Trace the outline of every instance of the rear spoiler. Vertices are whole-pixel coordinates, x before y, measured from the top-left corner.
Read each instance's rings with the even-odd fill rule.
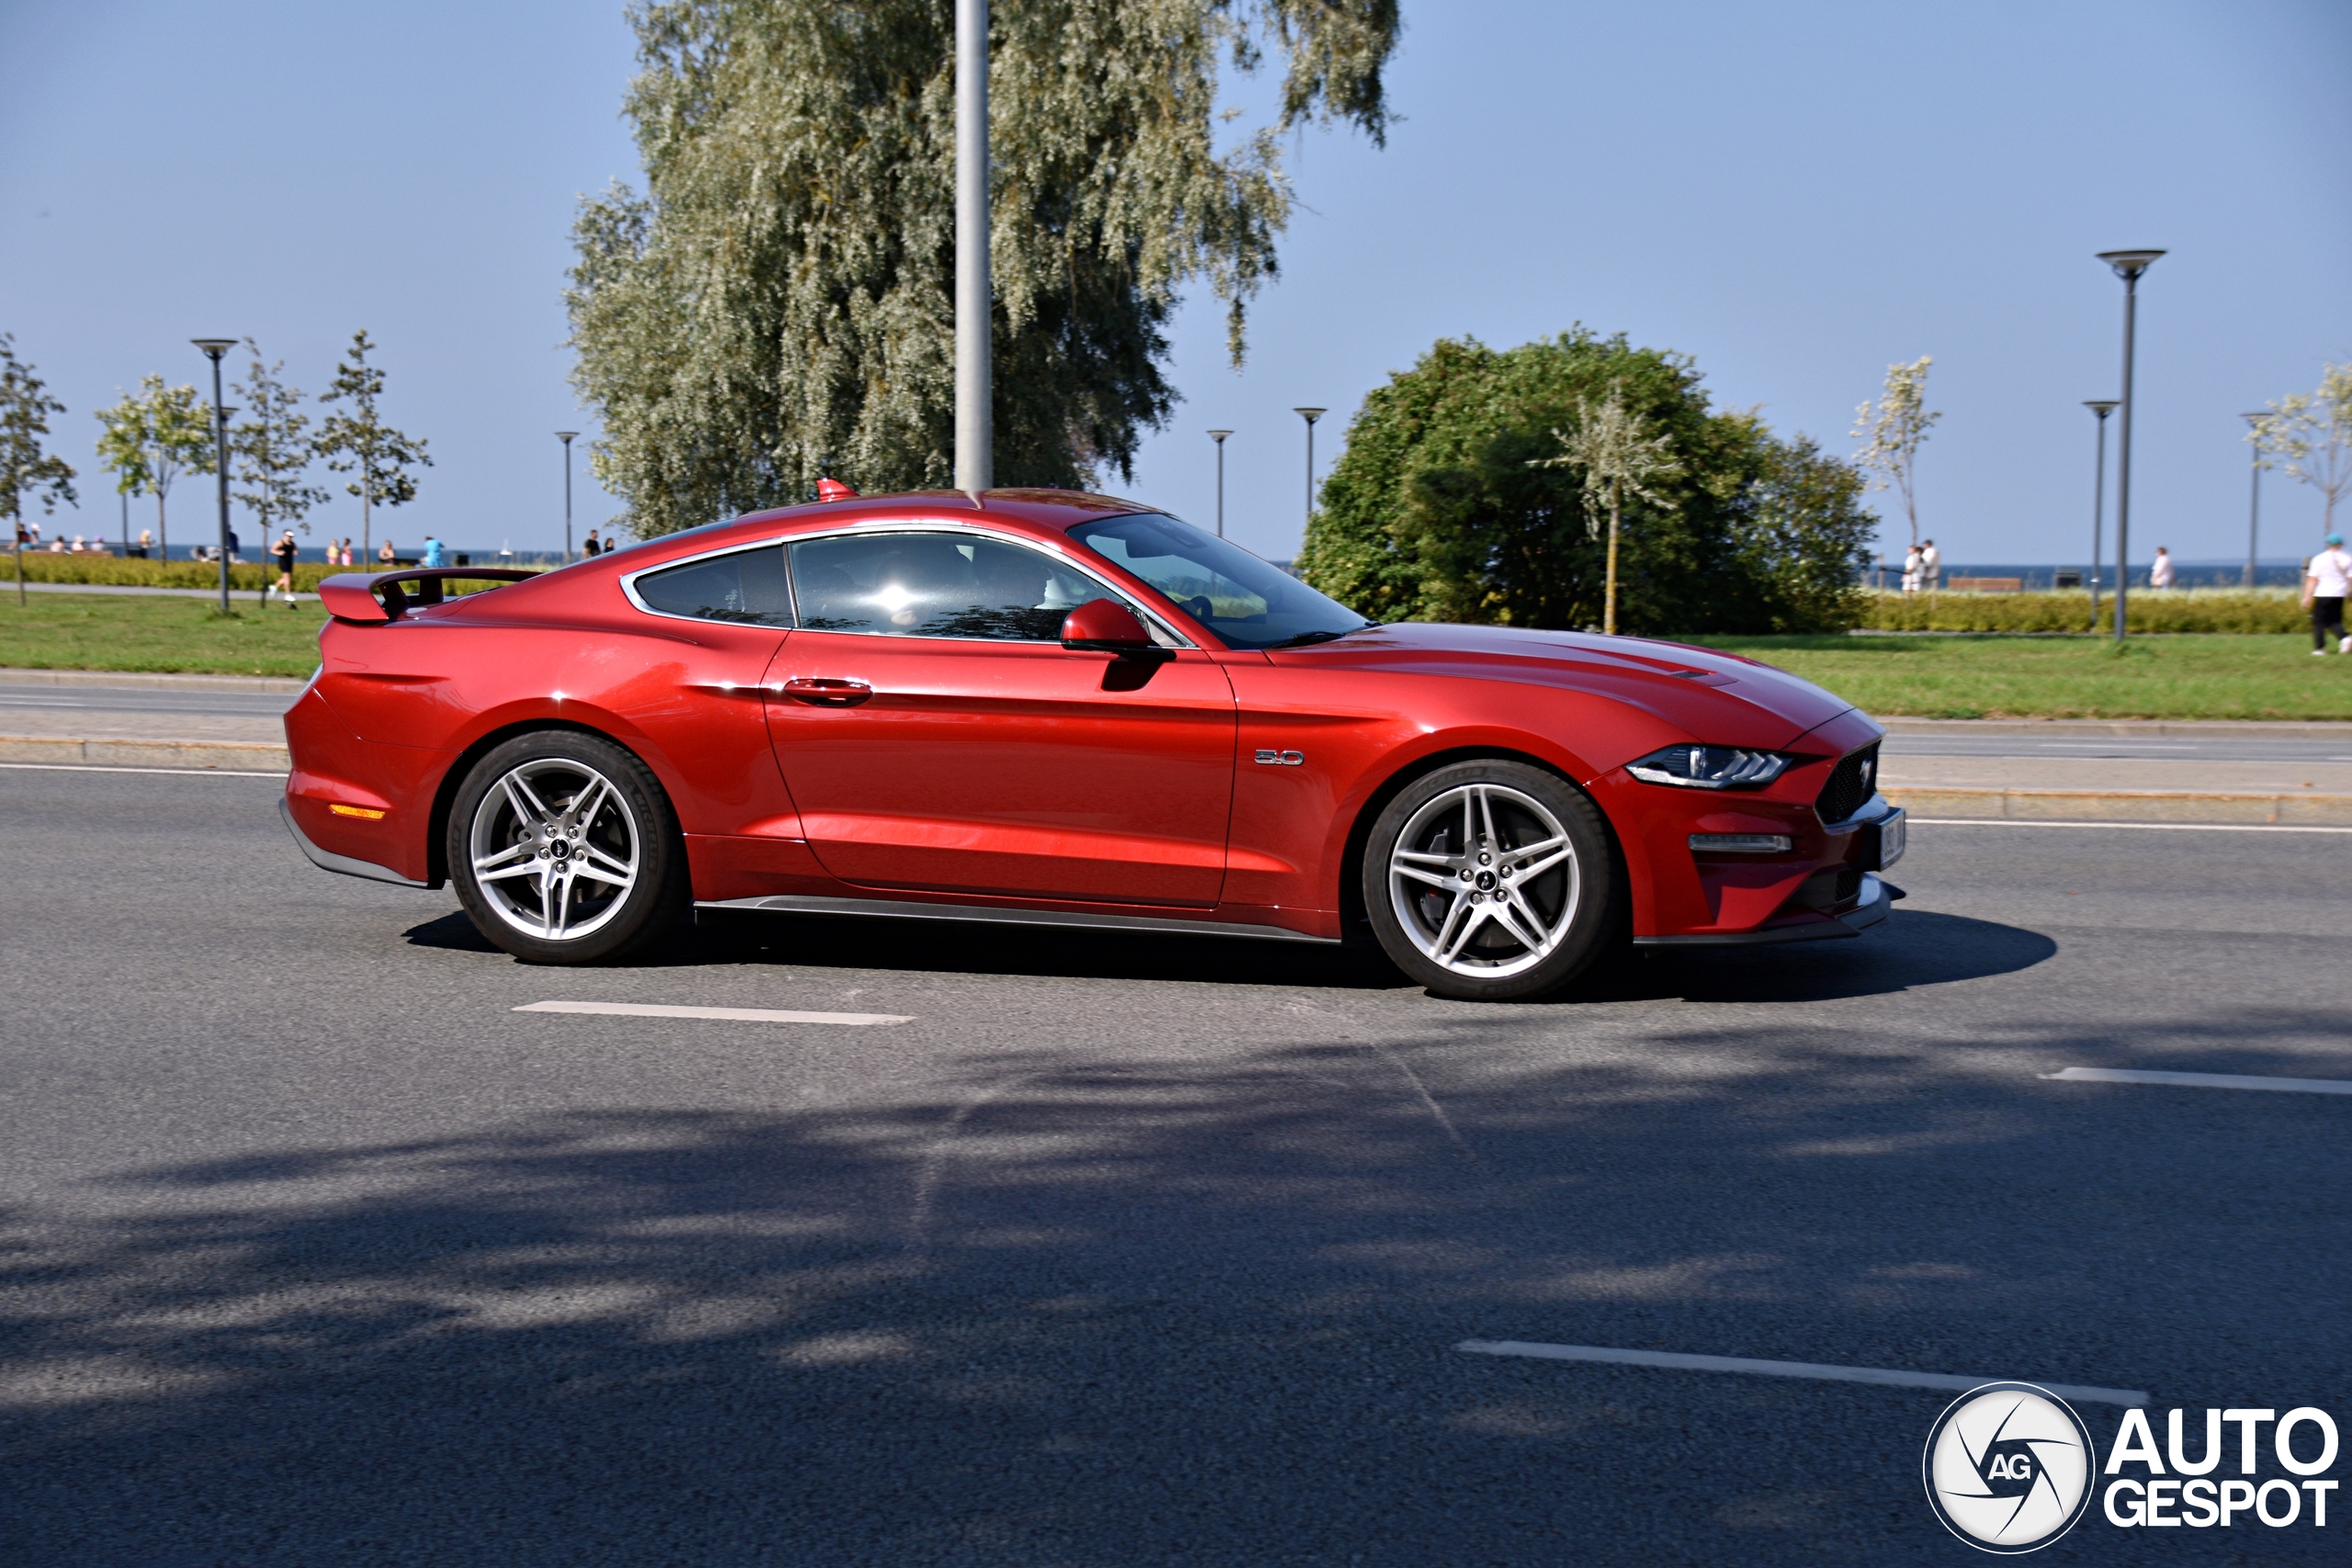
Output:
[[[524,581],[542,574],[536,571],[514,569],[459,567],[411,569],[380,573],[344,573],[325,578],[317,588],[325,609],[338,620],[367,623],[397,620],[411,607],[444,603],[443,582],[451,580],[487,581],[496,582]],[[418,585],[413,593],[402,585],[413,582]]]

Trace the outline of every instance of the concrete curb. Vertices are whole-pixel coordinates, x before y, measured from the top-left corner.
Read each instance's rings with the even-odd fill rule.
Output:
[[[1878,721],[1893,736],[1984,736],[2056,738],[2162,738],[2317,739],[2352,742],[2352,722],[2315,721],[2015,719],[1963,720],[1878,716]]]
[[[2088,791],[2047,789],[1887,786],[1882,791],[1889,800],[1920,818],[1952,817],[1982,819],[2191,823],[2240,825],[2352,826],[2352,795],[2290,793],[2158,791]]]
[[[291,771],[290,756],[286,745],[263,742],[19,737],[0,735],[0,761],[107,767],[193,769],[286,773]]]
[[[230,692],[297,695],[308,685],[307,678],[0,667],[0,686],[90,686],[123,689]]]

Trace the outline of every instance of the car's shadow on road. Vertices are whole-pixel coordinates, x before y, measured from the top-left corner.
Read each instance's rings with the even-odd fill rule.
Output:
[[[1412,981],[1371,947],[873,918],[853,919],[704,911],[696,925],[629,967],[668,968],[777,964],[831,968],[1297,987],[1350,990],[1407,989]],[[1900,911],[1858,940],[1693,950],[1623,949],[1546,1001],[1562,1005],[1671,998],[1713,1002],[1809,1002],[1873,995],[2014,973],[2051,958],[2058,945],[2041,932],[1964,916]],[[458,912],[407,931],[413,946],[494,955],[500,953]]]

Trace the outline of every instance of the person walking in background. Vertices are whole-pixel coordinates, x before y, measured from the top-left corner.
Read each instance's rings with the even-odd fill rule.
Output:
[[[1906,595],[1916,594],[1919,589],[1922,557],[1919,546],[1914,545],[1907,551],[1904,561],[1901,581],[1901,592]]]
[[[2165,547],[2158,546],[2151,571],[2150,585],[2153,589],[2163,590],[2170,589],[2175,583],[2175,568]]]
[[[2324,656],[2331,635],[2338,640],[2338,652],[2352,655],[2352,636],[2346,636],[2343,611],[2347,593],[2352,593],[2352,556],[2345,553],[2343,536],[2332,533],[2325,537],[2326,548],[2307,562],[2301,602],[2310,610],[2314,641],[2312,656]]]
[[[1928,592],[1939,592],[1941,569],[1940,554],[1931,538],[1924,541],[1920,554],[1920,570],[1922,585]]]
[[[595,558],[601,553],[603,548],[595,530],[592,528],[585,536],[582,548],[584,558]]]
[[[146,558],[153,546],[153,536],[151,530],[141,529],[134,553],[138,558]]]
[[[428,535],[425,541],[421,564],[428,568],[443,567],[447,564],[445,548],[436,536]]]
[[[299,551],[294,533],[290,529],[284,532],[271,551],[277,563],[279,575],[276,592],[282,595],[289,609],[294,606],[294,569]]]
[[[378,553],[378,558],[380,565],[388,570],[396,565],[397,558],[393,542],[388,537],[382,544]]]

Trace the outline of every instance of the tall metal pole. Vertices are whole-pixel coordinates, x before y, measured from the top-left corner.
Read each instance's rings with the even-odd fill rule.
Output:
[[[2089,630],[2094,636],[2098,632],[2099,567],[2103,547],[2104,484],[2107,419],[2118,405],[2115,400],[2090,400],[2084,404],[2096,414],[2098,421],[2097,458],[2092,545],[2089,573],[2090,606]]]
[[[1216,536],[1221,538],[1225,536],[1225,496],[1223,451],[1225,441],[1233,432],[1228,429],[1216,429],[1206,432],[1216,443]]]
[[[955,485],[973,494],[993,488],[992,439],[992,296],[989,264],[989,0],[956,0],[956,422]]]
[[[560,431],[555,433],[563,444],[565,544],[562,564],[568,565],[571,563],[573,547],[572,499],[572,482],[570,457],[571,443],[579,433],[569,431]]]
[[[1317,407],[1297,407],[1293,411],[1305,418],[1306,429],[1306,523],[1310,525],[1314,505],[1315,474],[1313,430],[1317,422],[1328,410]]]
[[[2263,422],[2269,417],[2267,410],[2240,415],[2250,426],[2249,441],[2252,445],[2249,516],[2249,539],[2247,562],[2243,585],[2250,591],[2257,584],[2259,483],[2263,464],[2262,447],[2254,440]]]
[[[234,345],[234,339],[191,340],[210,359],[214,387],[214,415],[219,522],[219,585],[220,615],[231,615],[229,547],[230,525],[230,486],[226,434],[226,411],[223,399],[221,362],[226,352]]]
[[[2120,647],[2127,636],[2128,542],[2132,447],[2135,403],[2133,369],[2136,320],[2136,283],[2141,274],[2165,252],[2158,250],[2107,252],[2099,254],[2126,283],[2121,384],[2121,418],[2119,439],[2118,554],[2119,570],[2114,599],[2114,638]]]

